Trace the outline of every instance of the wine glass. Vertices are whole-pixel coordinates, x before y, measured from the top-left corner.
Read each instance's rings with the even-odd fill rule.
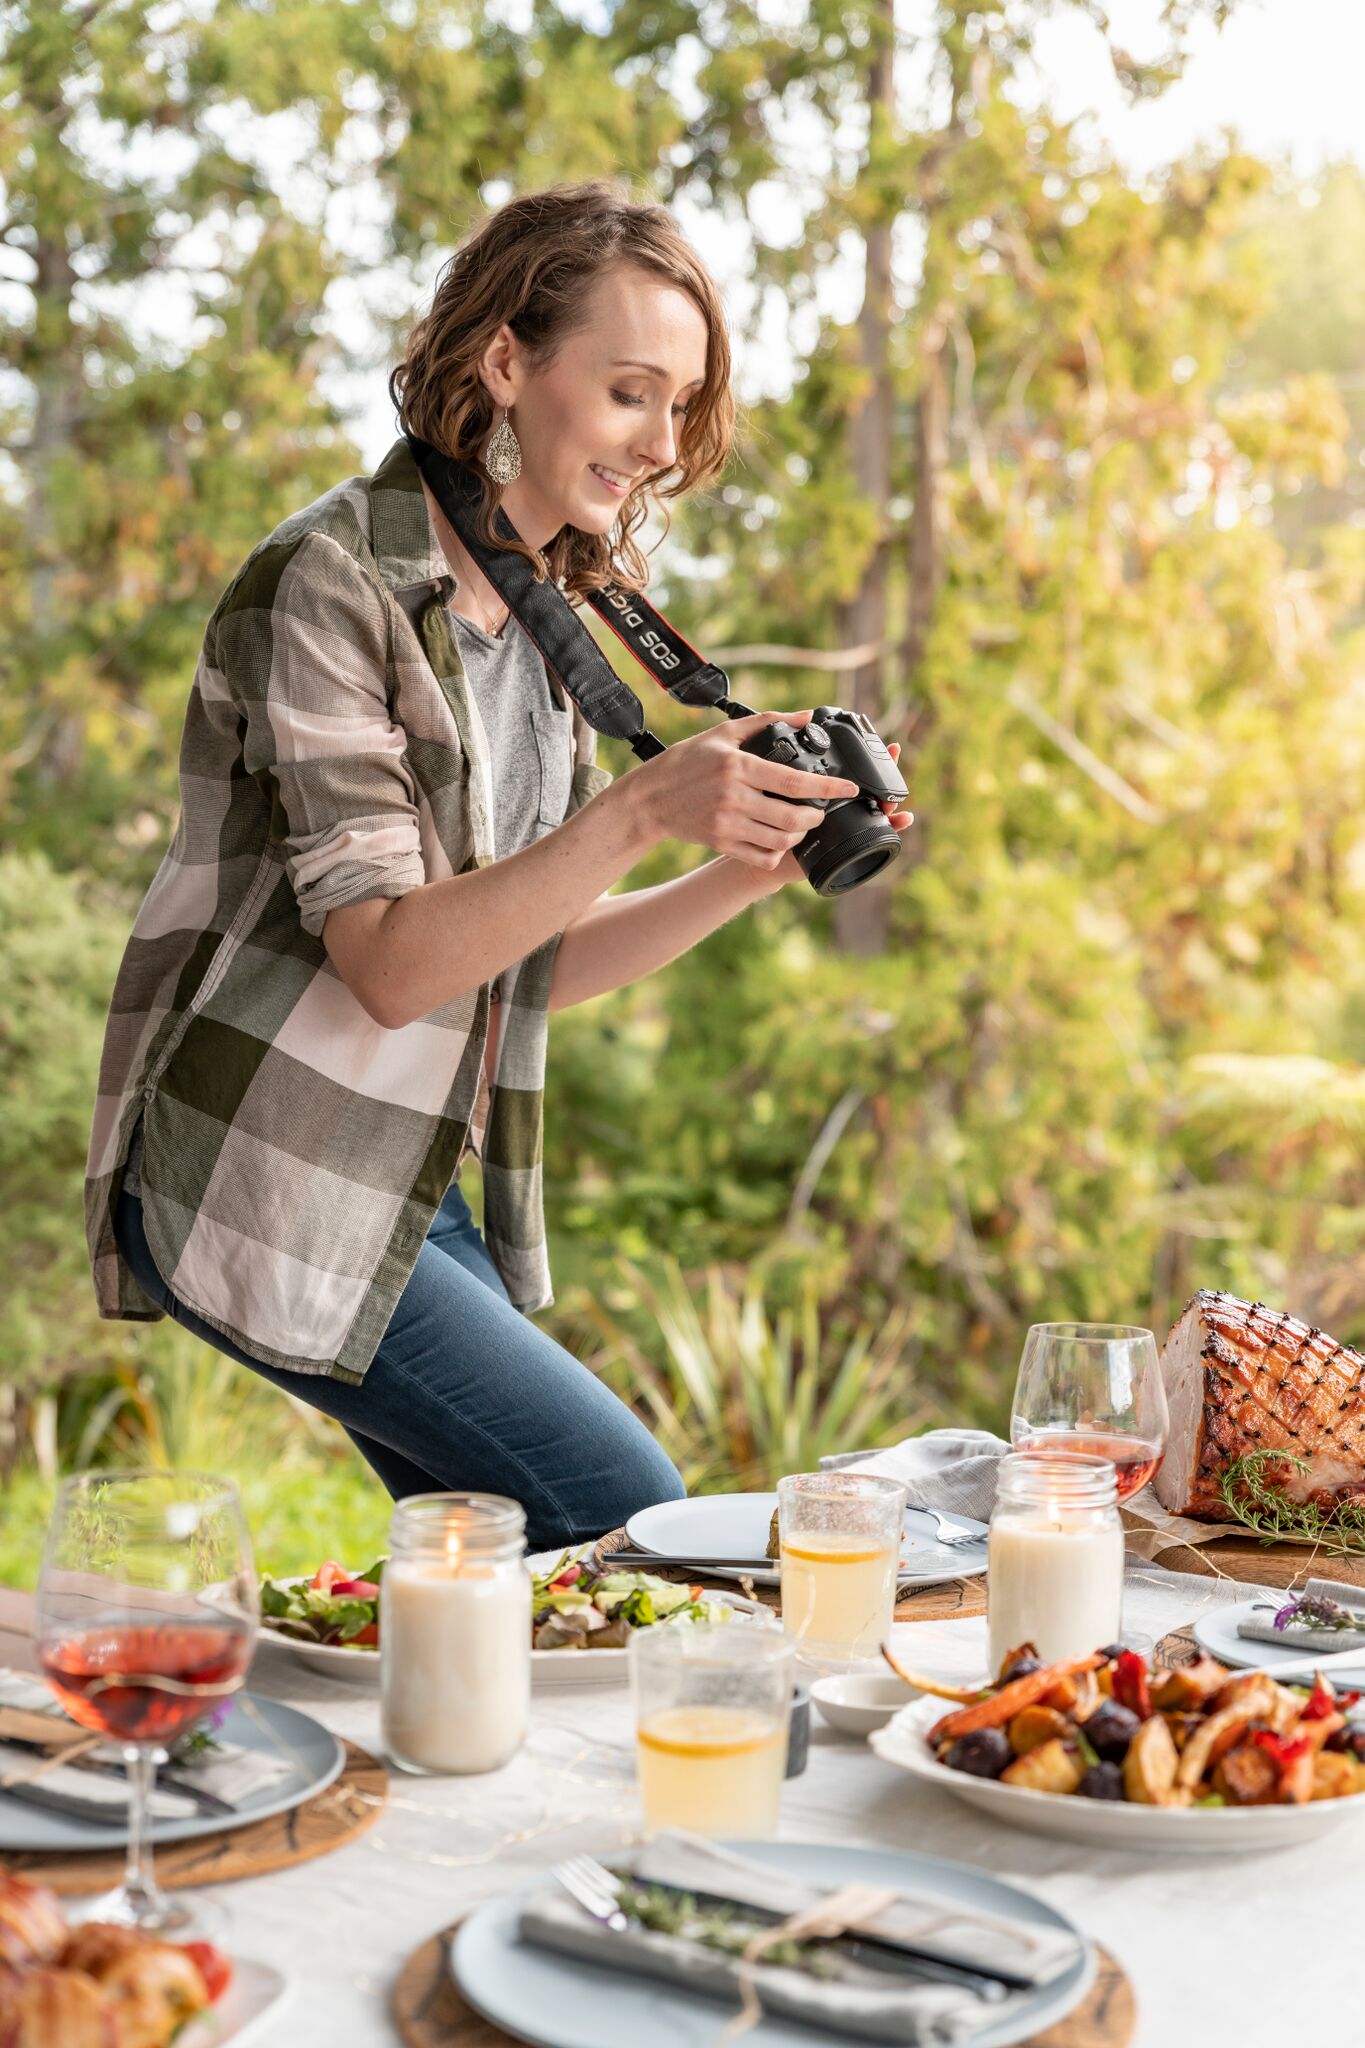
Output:
[[[1117,1498],[1121,1505],[1133,1497],[1155,1474],[1165,1450],[1170,1425],[1153,1332],[1134,1326],[1088,1323],[1044,1323],[1031,1326],[1025,1342],[1012,1404],[1011,1437],[1015,1450],[1104,1456],[1115,1465]]]
[[[148,1834],[148,1802],[168,1745],[231,1699],[244,1683],[258,1625],[259,1601],[250,1543],[236,1486],[214,1475],[170,1470],[88,1471],[63,1482],[48,1531],[37,1595],[36,1631],[41,1668],[67,1714],[122,1747],[129,1787],[127,1863],[123,1885],[93,1903],[88,1916],[163,1934],[192,1926],[196,1916],[167,1898],[155,1883]]]

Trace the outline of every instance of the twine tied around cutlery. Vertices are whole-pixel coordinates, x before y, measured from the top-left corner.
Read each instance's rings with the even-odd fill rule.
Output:
[[[742,2005],[718,2039],[717,2048],[723,2048],[742,2037],[761,2021],[764,2012],[757,1993],[754,1967],[769,1950],[787,1941],[809,1939],[832,1939],[875,1917],[899,1897],[895,1889],[854,1882],[801,1908],[776,1925],[759,1931],[747,1944],[738,1962]]]

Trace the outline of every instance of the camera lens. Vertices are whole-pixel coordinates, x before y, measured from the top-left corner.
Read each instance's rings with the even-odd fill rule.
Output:
[[[848,800],[827,813],[822,823],[796,848],[797,861],[819,895],[828,896],[845,893],[873,878],[900,855],[900,837],[879,809],[870,811],[857,800]]]

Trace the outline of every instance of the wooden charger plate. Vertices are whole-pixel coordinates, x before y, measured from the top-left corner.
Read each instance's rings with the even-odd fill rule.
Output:
[[[364,1749],[345,1741],[345,1764],[338,1778],[315,1797],[290,1810],[222,1832],[155,1848],[155,1874],[165,1889],[208,1885],[259,1876],[311,1860],[346,1845],[374,1823],[388,1799],[388,1778],[384,1766]],[[126,1850],[120,1848],[79,1853],[6,1852],[3,1859],[8,1870],[41,1880],[63,1896],[96,1895],[122,1882]]]
[[[405,2048],[512,2048],[517,2039],[472,2011],[457,1989],[447,1967],[448,1946],[459,1921],[425,1941],[409,1958],[399,1974],[391,1998],[391,2014]],[[1132,1985],[1116,1960],[1100,1947],[1097,1976],[1086,1999],[1064,2020],[1020,2048],[1128,2048],[1135,2029],[1136,2007]],[[723,2023],[723,2010],[717,2002],[717,2032]]]

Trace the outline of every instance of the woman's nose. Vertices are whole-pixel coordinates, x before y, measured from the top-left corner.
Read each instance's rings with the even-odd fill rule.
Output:
[[[638,452],[656,471],[665,471],[673,467],[676,459],[676,438],[670,413],[665,413],[648,420],[646,431],[640,437]]]

